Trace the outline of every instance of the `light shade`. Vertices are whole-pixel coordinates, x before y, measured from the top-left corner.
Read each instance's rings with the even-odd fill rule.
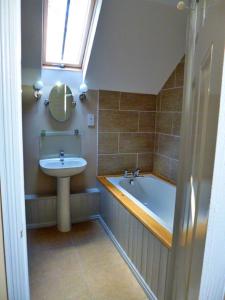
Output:
[[[80,86],[80,88],[79,88],[81,93],[86,93],[88,90],[88,86],[84,83],[83,82]]]
[[[41,90],[43,87],[44,86],[42,81],[40,80],[39,80],[35,82],[33,86],[34,90]]]

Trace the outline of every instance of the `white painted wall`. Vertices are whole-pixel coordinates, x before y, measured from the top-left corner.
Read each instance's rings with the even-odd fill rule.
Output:
[[[96,89],[116,90],[133,92],[157,94],[173,70],[184,54],[186,26],[186,13],[177,11],[176,6],[164,4],[158,1],[150,0],[104,0],[91,56],[86,79],[90,87]],[[166,0],[169,3],[175,2]]]
[[[42,46],[43,16],[43,0],[38,1],[36,0],[21,0],[21,16],[22,38],[22,79],[23,85],[33,85],[36,80],[42,79],[45,85],[54,85],[56,81],[61,81],[65,83],[74,88],[77,94],[79,86],[82,81],[82,72],[77,71],[73,72],[64,70],[42,69]]]
[[[98,93],[94,91],[88,92],[88,101],[81,103],[78,98],[79,87],[83,79],[81,71],[71,71],[47,69],[42,69],[41,61],[42,39],[42,20],[43,16],[42,5],[43,0],[22,0],[22,69],[23,95],[22,99],[23,103],[23,130],[25,177],[25,190],[26,194],[56,194],[56,180],[43,174],[38,167],[39,153],[39,138],[41,129],[50,130],[73,130],[78,127],[83,133],[82,138],[83,150],[82,155],[88,160],[88,167],[86,171],[80,175],[71,180],[71,191],[75,192],[96,186],[95,177],[96,177],[97,153],[97,125],[93,128],[88,128],[87,123],[87,114],[92,112],[97,120],[97,109]],[[77,105],[71,118],[68,122],[62,123],[53,120],[49,113],[48,107],[45,107],[44,100],[48,98],[51,89],[55,84],[56,81],[60,81],[70,86],[75,98]],[[36,103],[32,93],[32,86],[37,79],[42,79],[44,86],[42,98]]]
[[[28,84],[27,80],[28,81],[34,82],[41,77],[41,66],[42,44],[42,0],[37,1],[35,0],[21,0],[21,23],[22,45],[22,78],[24,83]]]
[[[79,129],[81,133],[82,145],[82,156],[88,161],[88,166],[86,170],[78,176],[74,176],[71,180],[71,192],[76,192],[85,190],[87,188],[92,188],[96,186],[97,147],[97,125],[94,127],[88,127],[87,122],[87,117],[88,113],[94,114],[96,121],[97,117],[97,113],[98,93],[95,91],[89,91],[87,96],[88,100],[84,102],[78,100],[76,94],[76,81],[73,82],[73,74],[66,73],[53,71],[56,72],[56,78],[50,74],[47,79],[44,74],[43,79],[45,86],[43,90],[43,97],[37,102],[34,100],[32,86],[23,86],[23,135],[24,157],[25,192],[27,194],[37,194],[39,195],[56,194],[56,178],[45,175],[40,169],[38,163],[40,157],[39,150],[40,134],[41,130],[58,131],[63,131]],[[70,118],[67,122],[57,122],[50,116],[49,107],[44,106],[44,99],[48,98],[51,89],[55,82],[55,80],[61,80],[70,86],[73,93],[76,97],[77,104]],[[68,79],[65,74],[72,75]]]

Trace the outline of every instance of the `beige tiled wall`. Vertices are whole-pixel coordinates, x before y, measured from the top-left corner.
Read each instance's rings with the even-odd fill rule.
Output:
[[[153,172],[160,175],[176,181],[177,177],[178,157],[179,153],[180,131],[181,118],[182,104],[183,88],[184,72],[184,59],[178,65],[160,92],[157,98],[156,125],[155,149],[153,163]]]
[[[153,165],[153,156],[155,140],[155,123],[156,101],[156,96],[152,95],[125,93],[108,91],[99,91],[99,117],[98,140],[98,175],[109,174],[116,174],[123,173],[125,169],[132,170],[138,167],[143,171],[152,171]]]
[[[123,173],[125,169],[131,170],[138,167],[143,171],[152,172],[172,180],[176,181],[177,173],[179,149],[183,89],[184,69],[184,59],[178,65],[160,92],[158,96],[152,95],[105,91],[99,91],[98,128],[98,175],[111,174],[118,174]]]

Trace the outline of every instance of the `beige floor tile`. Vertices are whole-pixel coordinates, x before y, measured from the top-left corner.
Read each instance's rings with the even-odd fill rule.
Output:
[[[80,299],[92,299],[91,294],[87,286],[83,277],[79,274],[70,275],[64,274],[64,276],[44,276],[33,284],[31,284],[31,290],[32,300],[41,300],[39,299],[48,300],[53,300]]]
[[[122,263],[120,264],[111,266],[107,265],[101,266],[101,268],[91,269],[87,271],[86,278],[89,289],[91,290],[94,296],[94,299],[99,300],[112,300],[116,299],[121,300],[142,300],[147,298],[138,283],[129,269],[128,266]]]
[[[91,269],[92,267],[104,265],[106,264],[110,266],[113,264],[116,264],[121,263],[122,258],[118,252],[109,240],[98,242],[93,242],[93,244],[86,244],[78,247],[78,254],[83,266],[84,270]]]
[[[129,300],[143,300],[147,299],[142,289],[110,240],[103,229],[97,221],[93,221],[74,225],[70,233],[66,234],[59,233],[55,227],[51,228],[28,231],[29,259],[31,298],[33,300]]]
[[[108,239],[108,238],[103,229],[98,222],[92,221],[88,222],[86,222],[78,224],[73,224],[71,232],[72,242],[74,245],[81,244],[88,244],[93,243],[93,241],[105,240]]]
[[[30,280],[33,282],[38,278],[50,276],[56,277],[60,276],[64,277],[65,275],[68,276],[72,274],[78,273],[78,274],[82,272],[81,266],[77,252],[75,249],[68,248],[68,249],[57,248],[56,250],[41,251],[37,254],[36,252],[30,259],[29,265],[30,273]]]
[[[37,251],[37,252],[46,250],[50,249],[61,248],[67,248],[72,246],[72,239],[71,232],[66,233],[62,233],[58,231],[56,227],[49,227],[51,228],[39,229],[34,229],[28,230],[27,239],[28,237],[28,249],[29,249],[31,253]]]

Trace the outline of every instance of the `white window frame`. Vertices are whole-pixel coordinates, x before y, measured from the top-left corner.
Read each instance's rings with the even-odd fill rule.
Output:
[[[92,25],[94,17],[95,14],[94,14],[96,6],[97,1],[96,0],[92,0],[91,7],[88,17],[88,21],[85,34],[85,41],[81,52],[82,54],[81,55],[79,64],[62,64],[58,62],[48,62],[46,59],[46,47],[47,31],[47,27],[48,7],[48,0],[44,0],[43,10],[44,8],[43,17],[44,15],[43,22],[43,41],[42,46],[43,44],[42,51],[42,66],[45,68],[69,69],[76,70],[82,70],[85,56],[87,51],[89,37],[91,33],[92,29]]]

